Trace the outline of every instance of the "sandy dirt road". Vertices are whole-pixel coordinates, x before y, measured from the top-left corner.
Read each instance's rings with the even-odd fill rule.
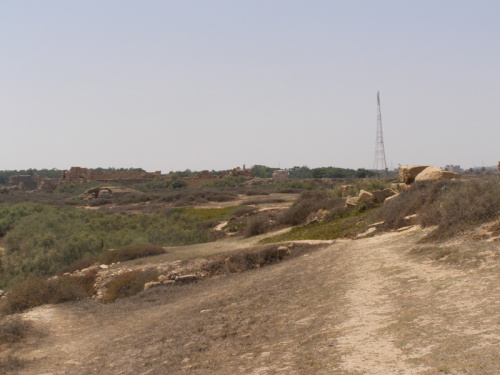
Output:
[[[43,335],[3,348],[4,355],[13,355],[26,362],[20,374],[494,374],[500,373],[500,276],[498,264],[498,242],[480,246],[486,255],[480,265],[461,267],[410,255],[423,231],[414,230],[398,233],[389,233],[365,239],[337,241],[303,256],[249,272],[227,275],[184,286],[152,289],[137,296],[108,305],[92,302],[71,303],[37,308],[24,314]]]

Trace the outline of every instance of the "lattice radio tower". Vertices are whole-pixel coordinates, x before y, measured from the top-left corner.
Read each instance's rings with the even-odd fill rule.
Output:
[[[378,91],[377,94],[377,125],[376,142],[374,164],[373,169],[379,171],[387,172],[388,168],[386,163],[384,145],[383,139],[382,122],[380,102],[380,96]]]

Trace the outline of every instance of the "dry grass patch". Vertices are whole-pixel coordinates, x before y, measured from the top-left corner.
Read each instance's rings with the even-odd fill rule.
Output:
[[[107,290],[102,299],[105,302],[109,303],[114,301],[119,298],[129,297],[138,293],[144,290],[144,286],[147,282],[156,281],[158,280],[158,273],[156,269],[147,269],[143,270],[135,270],[123,273],[115,277],[107,286]]]
[[[8,316],[3,318],[0,322],[0,345],[8,343],[22,342],[32,328],[31,322],[24,320],[17,316]]]

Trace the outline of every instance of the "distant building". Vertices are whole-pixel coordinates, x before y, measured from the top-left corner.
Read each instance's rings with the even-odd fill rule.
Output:
[[[446,171],[457,173],[462,173],[463,171],[460,165],[446,165],[443,169]]]

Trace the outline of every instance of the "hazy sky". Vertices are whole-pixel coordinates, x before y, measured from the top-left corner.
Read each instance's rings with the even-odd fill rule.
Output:
[[[95,167],[141,167],[149,171],[222,169],[259,164],[284,168],[306,165],[310,167],[332,166],[351,168],[372,168],[374,163],[377,118],[376,95],[380,90],[386,159],[389,167],[401,164],[458,164],[464,167],[496,165],[500,157],[500,1],[422,0],[275,1],[271,0],[69,1],[0,1],[0,169]]]

